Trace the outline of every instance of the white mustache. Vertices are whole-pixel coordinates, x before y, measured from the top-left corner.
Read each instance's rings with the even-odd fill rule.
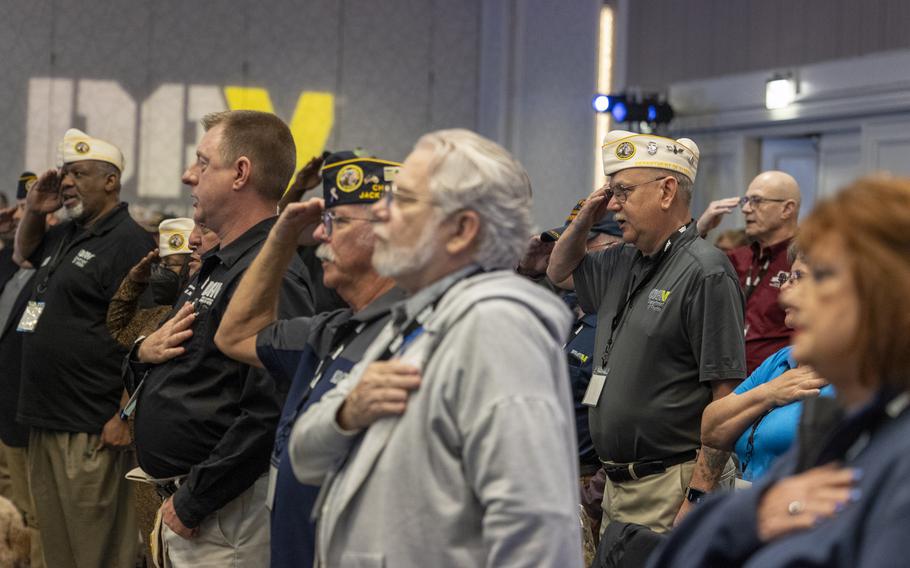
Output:
[[[317,248],[315,254],[318,260],[334,263],[336,259],[335,253],[331,249],[326,243],[321,243]]]

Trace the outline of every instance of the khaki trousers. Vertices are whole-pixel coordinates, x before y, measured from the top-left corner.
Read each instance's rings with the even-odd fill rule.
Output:
[[[101,436],[92,434],[61,432],[32,428],[28,448],[29,480],[35,505],[46,563],[53,568],[134,568],[137,556],[138,538],[130,484],[124,477],[132,462],[132,452],[96,449]]]
[[[11,488],[11,495],[10,499],[23,515],[30,537],[30,551],[31,568],[41,568],[45,566],[37,520],[28,481],[28,459],[27,448],[11,447],[0,442],[0,452],[5,456],[10,478]]]
[[[259,478],[249,489],[204,520],[199,527],[198,535],[190,539],[185,539],[163,524],[161,529],[165,552],[165,568],[268,568],[270,561],[270,516],[266,506],[266,498],[268,487],[268,475]]]
[[[609,522],[613,521],[638,524],[646,526],[658,533],[664,533],[670,530],[685,497],[685,492],[693,473],[696,461],[692,461],[670,467],[665,472],[626,482],[616,483],[607,478],[604,489],[601,535]],[[716,490],[726,490],[731,488],[735,474],[735,467],[731,459],[727,464]]]

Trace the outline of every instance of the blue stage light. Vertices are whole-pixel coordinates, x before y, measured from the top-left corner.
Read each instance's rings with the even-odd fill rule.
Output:
[[[625,103],[619,100],[613,107],[611,112],[613,117],[616,121],[621,123],[626,121],[628,113],[628,109]]]
[[[599,94],[594,96],[592,100],[592,105],[595,111],[602,113],[604,112],[608,112],[610,108],[610,97],[607,95]]]
[[[649,105],[647,109],[647,122],[655,122],[657,119],[657,113],[658,115],[657,109],[655,105]]]

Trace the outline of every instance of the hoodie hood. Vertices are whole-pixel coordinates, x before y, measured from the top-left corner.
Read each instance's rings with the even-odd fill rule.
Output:
[[[509,270],[498,270],[483,273],[466,278],[453,285],[440,302],[434,315],[432,327],[449,327],[479,302],[490,299],[501,299],[513,301],[526,307],[542,324],[554,341],[562,345],[569,333],[574,317],[560,298],[545,288],[522,277]]]

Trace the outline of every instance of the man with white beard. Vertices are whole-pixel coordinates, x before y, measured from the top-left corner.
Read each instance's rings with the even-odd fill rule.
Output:
[[[338,152],[327,157],[322,171],[324,200],[316,199],[288,205],[271,232],[261,251],[242,279],[214,338],[223,353],[241,362],[267,369],[278,381],[291,384],[278,427],[270,468],[271,564],[273,568],[312,567],[315,548],[315,528],[310,516],[319,492],[318,484],[300,484],[294,477],[286,447],[290,431],[297,417],[336,385],[362,357],[365,350],[389,320],[391,306],[404,298],[404,292],[374,270],[370,260],[374,249],[370,205],[379,199],[401,164],[357,155],[352,152]],[[281,277],[300,244],[310,244],[312,238],[320,243],[315,255],[322,261],[324,285],[338,293],[350,307],[310,317],[278,320],[277,309]]]
[[[573,318],[558,297],[512,272],[523,252],[531,229],[531,188],[525,169],[499,145],[466,130],[443,130],[423,136],[406,159],[387,198],[373,206],[376,239],[373,263],[378,273],[390,277],[411,296],[392,307],[392,318],[349,375],[298,419],[292,431],[289,452],[294,473],[301,482],[324,485],[317,510],[318,566],[581,566],[581,538],[577,520],[577,461],[572,400],[562,348]]]
[[[119,412],[125,402],[119,368],[126,351],[109,334],[105,324],[109,301],[129,269],[154,247],[153,239],[128,215],[127,204],[119,200],[124,159],[118,147],[70,128],[62,141],[63,168],[45,172],[27,193],[25,213],[19,225],[15,245],[15,258],[36,267],[35,288],[16,329],[22,333],[22,372],[17,421],[31,427],[28,451],[30,485],[47,566],[57,567],[132,567],[135,563],[137,532],[129,482],[123,477],[132,465],[129,428]],[[48,229],[46,215],[59,209],[62,205],[71,220]]]

